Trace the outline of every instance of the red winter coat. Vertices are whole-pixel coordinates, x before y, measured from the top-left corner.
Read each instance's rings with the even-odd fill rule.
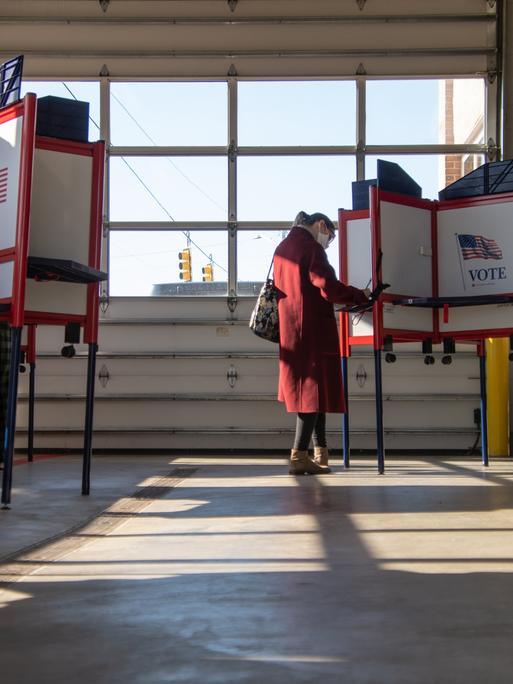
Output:
[[[362,303],[368,300],[361,290],[345,285],[338,280],[323,248],[307,230],[299,227],[293,227],[288,235],[277,248],[274,259],[274,282],[280,294],[278,304],[280,331],[278,400],[284,402],[288,412],[322,412],[345,413],[339,341],[333,303]]]

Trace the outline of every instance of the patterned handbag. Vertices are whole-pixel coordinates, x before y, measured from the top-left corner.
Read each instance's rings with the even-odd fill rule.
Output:
[[[274,280],[270,278],[270,274],[273,263],[272,261],[267,276],[267,278],[262,287],[251,315],[249,323],[249,328],[258,336],[264,339],[272,342],[279,343],[278,293],[274,285]]]

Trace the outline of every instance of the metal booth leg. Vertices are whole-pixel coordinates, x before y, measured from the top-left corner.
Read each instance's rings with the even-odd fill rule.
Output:
[[[29,365],[30,369],[29,384],[29,402],[28,425],[28,461],[33,463],[34,445],[34,416],[35,394],[35,378],[36,364],[32,361]]]
[[[343,386],[346,412],[343,415],[342,420],[343,460],[345,468],[350,468],[350,445],[349,422],[349,403],[348,380],[348,356],[342,356],[342,368]]]
[[[90,343],[88,347],[87,391],[86,400],[86,411],[84,433],[84,446],[83,461],[82,484],[82,495],[89,495],[90,489],[90,478],[91,462],[92,440],[93,418],[94,391],[96,360],[96,355],[98,348],[97,343]]]
[[[381,353],[380,349],[374,349],[375,367],[375,392],[376,414],[376,427],[378,473],[383,474],[385,469],[384,456],[384,439],[383,416],[382,387],[382,374]]]
[[[34,431],[35,399],[36,356],[36,326],[32,324],[27,327],[28,338],[27,353],[27,358],[29,365],[30,372],[29,379],[29,402],[28,425],[28,461],[33,463],[34,453]]]
[[[483,343],[479,358],[480,364],[480,400],[481,422],[481,434],[482,456],[482,462],[484,466],[488,466],[489,462],[488,455],[488,445],[487,422],[487,404],[486,381],[486,358],[485,347]]]
[[[11,501],[12,477],[16,415],[17,396],[22,328],[11,328],[11,335],[10,358],[6,421],[4,451],[4,466],[2,482],[2,492],[1,501],[3,509],[8,509]]]

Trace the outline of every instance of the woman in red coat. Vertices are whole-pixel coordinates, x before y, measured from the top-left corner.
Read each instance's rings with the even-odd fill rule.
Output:
[[[286,411],[297,413],[296,433],[290,461],[290,474],[313,474],[330,472],[325,430],[326,413],[345,413],[338,332],[333,304],[361,304],[368,301],[368,292],[344,284],[338,280],[334,270],[328,261],[325,250],[336,234],[332,220],[322,213],[307,214],[300,211],[289,234],[279,245],[274,255],[274,283],[279,292],[278,306],[280,327],[279,370],[279,384],[278,399],[286,404]],[[314,460],[308,458],[308,448],[312,434],[314,439]]]

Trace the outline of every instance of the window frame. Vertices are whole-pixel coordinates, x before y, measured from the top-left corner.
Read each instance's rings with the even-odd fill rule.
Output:
[[[484,130],[482,142],[469,144],[427,145],[423,144],[403,145],[366,145],[366,85],[369,80],[400,80],[399,76],[377,76],[358,75],[343,77],[326,77],[242,78],[235,76],[220,78],[123,78],[101,77],[97,79],[43,78],[29,78],[35,82],[67,81],[86,81],[99,83],[100,95],[100,138],[106,141],[107,156],[106,165],[102,267],[107,270],[109,261],[109,235],[112,231],[149,230],[226,230],[228,234],[228,294],[219,298],[235,302],[240,297],[237,292],[237,233],[241,231],[288,230],[291,222],[273,221],[269,222],[249,221],[237,221],[237,159],[248,156],[297,155],[348,155],[354,158],[356,181],[365,179],[366,156],[412,154],[447,154],[482,155],[488,162],[499,158],[501,124],[498,87],[498,79],[490,79],[483,75],[485,94]],[[110,159],[119,156],[128,158],[139,156],[222,156],[227,158],[228,176],[228,219],[224,221],[196,222],[164,221],[110,222],[109,210]],[[238,116],[237,88],[240,82],[272,81],[355,81],[355,98],[356,125],[354,145],[332,146],[238,146],[237,124]],[[130,82],[226,82],[228,99],[227,146],[197,146],[169,147],[113,146],[110,141],[110,85],[119,81]],[[410,74],[403,80],[449,80],[446,75],[414,76]],[[105,304],[110,299],[110,284],[107,280],[102,286],[102,299]],[[456,74],[450,77],[454,79],[476,78],[476,75]],[[167,296],[176,299],[180,297]]]

